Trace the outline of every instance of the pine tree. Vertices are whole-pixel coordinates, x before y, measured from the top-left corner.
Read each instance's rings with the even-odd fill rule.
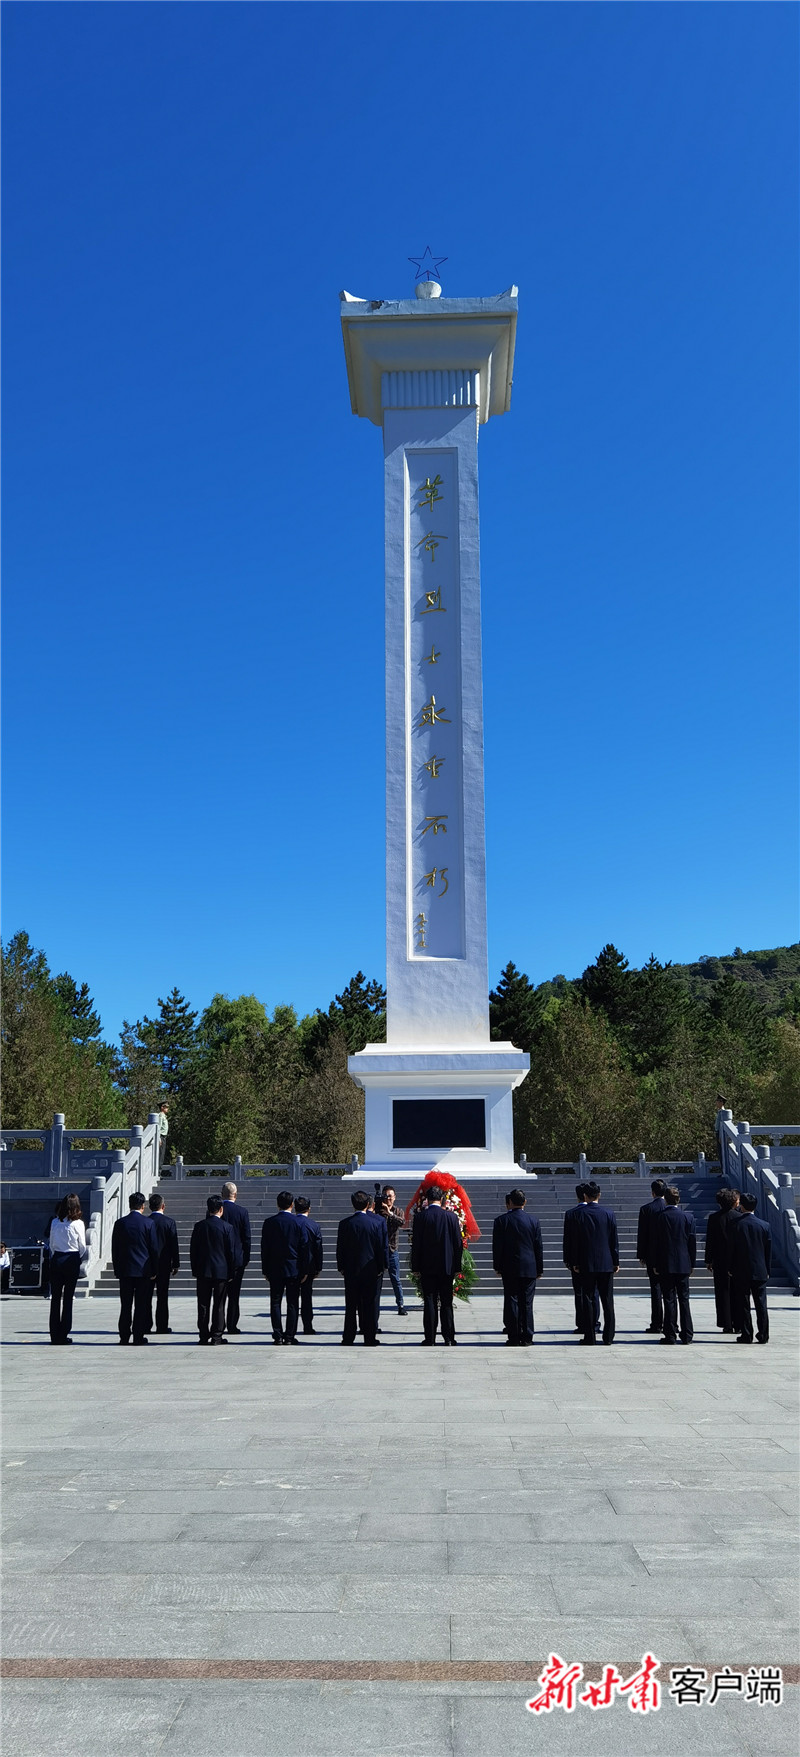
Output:
[[[363,972],[358,971],[341,994],[337,995],[325,1013],[320,1012],[313,1023],[304,1034],[304,1052],[313,1065],[335,1035],[340,1035],[347,1044],[348,1054],[358,1053],[367,1043],[384,1041],[386,1030],[386,991],[375,979],[368,981]]]
[[[505,1041],[526,1052],[530,1053],[545,1010],[546,996],[533,987],[526,974],[520,972],[512,961],[502,971],[498,987],[490,993],[490,1034],[493,1041]]]
[[[580,991],[595,1010],[602,1010],[612,1027],[624,1026],[630,1004],[631,978],[627,958],[611,943],[607,943],[602,949],[596,961],[583,972],[579,985]]]
[[[159,1016],[153,1021],[146,1017],[143,1022],[146,1043],[151,1046],[160,1063],[163,1087],[171,1095],[176,1095],[180,1090],[187,1064],[195,1044],[197,1012],[191,1009],[185,997],[175,986],[166,999],[158,998]]]

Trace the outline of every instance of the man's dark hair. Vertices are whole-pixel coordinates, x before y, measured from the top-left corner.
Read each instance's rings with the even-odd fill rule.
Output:
[[[149,1198],[149,1205],[151,1212],[157,1212],[164,1208],[164,1200],[162,1196],[156,1193],[152,1193]]]
[[[727,1105],[725,1097],[722,1093],[717,1093],[717,1103],[722,1104],[722,1106],[727,1108]]]
[[[526,1195],[520,1190],[516,1188],[509,1191],[509,1197],[512,1204],[516,1209],[524,1206],[526,1201]]]
[[[736,1203],[736,1192],[728,1186],[724,1186],[717,1189],[716,1194],[716,1200],[719,1206],[722,1211],[730,1211]]]
[[[575,1194],[578,1201],[584,1201],[586,1197],[586,1191],[587,1185],[583,1182],[578,1182],[575,1187]]]
[[[752,1213],[756,1210],[757,1204],[757,1198],[753,1195],[749,1193],[741,1193],[739,1207],[747,1213]]]
[[[429,1203],[441,1202],[443,1193],[439,1187],[434,1185],[429,1187],[425,1193],[427,1202]]]
[[[129,1198],[129,1210],[134,1211],[140,1211],[144,1209],[146,1204],[144,1194],[138,1191],[131,1194]]]
[[[651,1181],[651,1188],[654,1198],[663,1198],[667,1186],[664,1179],[657,1178]]]
[[[282,1189],[277,1196],[277,1205],[280,1210],[286,1210],[291,1207],[294,1199],[292,1193]]]
[[[588,1201],[598,1200],[601,1193],[601,1188],[597,1182],[592,1181],[584,1185],[586,1196]]]
[[[215,1215],[222,1209],[222,1200],[220,1196],[216,1195],[212,1195],[207,1198],[207,1211],[208,1215]]]
[[[353,1208],[357,1211],[363,1211],[367,1209],[370,1198],[366,1191],[359,1189],[351,1194],[351,1201]]]
[[[509,1210],[511,1206],[511,1192],[507,1191],[504,1198],[506,1207]]]
[[[310,1207],[310,1200],[307,1196],[300,1194],[295,1199],[295,1208],[297,1212],[305,1213],[309,1211]]]
[[[678,1188],[674,1186],[666,1186],[664,1196],[667,1205],[672,1206],[677,1206],[680,1202],[680,1192]]]

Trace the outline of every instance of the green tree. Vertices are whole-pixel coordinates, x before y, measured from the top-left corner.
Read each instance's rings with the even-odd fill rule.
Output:
[[[638,1072],[647,1073],[664,1066],[669,1060],[681,1031],[691,1022],[692,1004],[686,987],[670,964],[662,965],[652,956],[642,969],[632,971],[622,1002],[622,1015],[617,1025],[617,1034],[624,1047],[628,1049],[633,1067]]]
[[[195,1027],[197,1015],[176,986],[165,1000],[158,998],[159,1013],[155,1021],[145,1017],[143,1024],[144,1037],[160,1064],[163,1089],[172,1096],[178,1093],[195,1044]]]
[[[375,980],[368,981],[363,972],[358,971],[341,994],[337,995],[325,1013],[319,1012],[305,1034],[303,1049],[312,1065],[334,1036],[341,1036],[347,1044],[349,1054],[359,1053],[369,1042],[384,1042],[386,1031],[386,990]]]
[[[624,1026],[630,1008],[632,978],[627,959],[610,941],[603,947],[594,964],[584,970],[579,983],[580,992],[595,1012],[602,1011],[612,1027]]]
[[[93,1009],[86,985],[79,989],[68,975],[52,980],[45,955],[34,949],[26,932],[20,930],[2,948],[2,1013],[0,1023],[3,1057],[3,1120],[7,1128],[42,1128],[50,1125],[54,1111],[63,1112],[72,1127],[124,1125],[123,1110],[111,1079],[111,1052],[88,1021]],[[78,996],[78,1015],[70,1015],[69,997]]]
[[[749,985],[727,971],[710,997],[709,1012],[712,1019],[729,1030],[734,1037],[738,1038],[745,1044],[756,1063],[761,1063],[768,1053],[771,1041],[768,1026],[768,1013]]]
[[[544,1021],[532,1054],[530,1075],[514,1094],[518,1144],[532,1160],[576,1160],[581,1150],[594,1159],[631,1158],[638,1149],[638,1107],[635,1081],[604,1014],[595,1011],[586,1003],[569,995]]]
[[[507,1041],[526,1052],[530,1053],[543,1018],[547,1002],[545,994],[533,986],[526,975],[520,972],[512,961],[502,971],[498,987],[490,993],[490,1035],[493,1041]]]

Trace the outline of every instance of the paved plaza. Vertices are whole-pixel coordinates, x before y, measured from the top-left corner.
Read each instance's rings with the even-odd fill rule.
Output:
[[[781,1292],[771,1295],[771,1345],[745,1348],[716,1332],[712,1298],[695,1297],[696,1345],[666,1350],[644,1333],[650,1303],[633,1295],[618,1299],[618,1342],[612,1349],[575,1347],[571,1301],[540,1298],[534,1350],[505,1349],[496,1296],[457,1309],[459,1349],[422,1350],[419,1304],[406,1320],[385,1316],[381,1352],[340,1348],[341,1303],[322,1300],[317,1335],[292,1350],[271,1347],[265,1298],[244,1301],[242,1335],[223,1351],[197,1348],[192,1301],[173,1300],[173,1336],[118,1354],[113,1300],[80,1303],[69,1355],[49,1348],[43,1300],[4,1299],[4,1655],[15,1673],[4,1685],[5,1751],[24,1757],[320,1757],[513,1757],[522,1752],[793,1755],[798,1741],[796,1686],[781,1707],[747,1703],[727,1692],[713,1706],[679,1707],[666,1696],[659,1714],[632,1714],[623,1699],[603,1710],[533,1716],[524,1706],[551,1651],[596,1677],[606,1661],[627,1677],[649,1649],[664,1666],[797,1666],[797,1336],[800,1302]]]

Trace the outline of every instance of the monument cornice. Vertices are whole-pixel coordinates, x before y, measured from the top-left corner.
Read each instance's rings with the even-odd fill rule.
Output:
[[[359,300],[346,293],[341,294],[341,320],[352,412],[380,426],[383,420],[382,376],[387,373],[470,371],[479,373],[478,417],[482,423],[510,408],[518,303],[516,287],[496,297],[467,299],[415,299],[396,302]]]

